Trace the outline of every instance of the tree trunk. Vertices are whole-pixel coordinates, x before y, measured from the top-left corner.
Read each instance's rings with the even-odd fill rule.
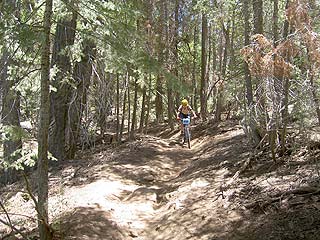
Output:
[[[286,150],[286,137],[287,133],[288,115],[289,117],[288,108],[289,96],[290,82],[288,77],[281,77],[280,81],[282,82],[282,88],[283,90],[281,102],[281,127],[280,140],[279,138],[280,144],[280,156],[284,155]],[[284,22],[283,29],[283,38],[284,42],[288,37],[289,33],[289,23],[286,19]],[[289,1],[291,0],[287,0],[286,5],[286,10],[289,6]],[[287,60],[289,60],[289,57],[287,57]]]
[[[197,25],[198,20],[196,18],[196,23],[194,27],[193,46],[194,44],[193,51],[193,61],[192,76],[193,94],[193,102],[192,100],[194,110],[197,112],[198,106],[197,101],[198,97],[197,80],[196,75],[197,77],[197,54],[198,36],[198,23]]]
[[[264,79],[260,77],[256,77],[257,86],[257,103],[256,108],[258,111],[257,118],[261,129],[267,129],[266,125],[269,121],[269,117],[267,109],[267,100],[268,100],[266,96],[267,89],[266,88],[267,83],[266,83],[265,79]],[[253,0],[252,2],[253,14],[253,34],[264,34],[263,25],[263,18],[264,14],[263,9],[263,0]]]
[[[43,28],[44,34],[42,46],[41,63],[41,85],[40,114],[40,118],[38,134],[38,204],[38,224],[39,230],[40,240],[52,240],[52,234],[49,227],[48,214],[48,136],[50,116],[50,100],[49,96],[50,74],[50,31],[51,27],[52,7],[52,0],[46,0],[46,4],[45,8]]]
[[[278,74],[274,71],[273,77],[269,77],[269,84],[266,85],[269,86],[269,97],[272,101],[272,113],[271,118],[267,126],[269,134],[269,143],[273,161],[276,162],[276,140],[277,132],[279,128],[279,112],[280,110],[281,88],[278,87],[281,86],[279,79],[283,78],[283,76],[278,76]],[[274,48],[276,48],[278,39],[278,0],[273,0],[273,36]],[[273,66],[274,70],[276,69],[276,66]]]
[[[149,119],[151,107],[151,101],[152,95],[151,97],[152,91],[151,92],[152,81],[152,77],[150,73],[149,75],[149,88],[147,100],[147,111],[145,119],[145,129],[147,130],[149,123]]]
[[[244,126],[245,124],[245,129],[247,129],[246,133],[250,135],[249,136],[255,145],[258,145],[262,138],[258,130],[257,124],[255,120],[254,121],[253,110],[254,106],[252,85],[252,81],[251,76],[248,65],[245,61],[244,63],[244,69],[245,79],[246,93],[247,105],[248,107],[245,121]],[[249,0],[243,0],[243,4],[244,24],[244,38],[245,38],[244,42],[245,46],[249,45],[250,41],[250,25],[249,18],[250,20],[249,11]]]
[[[279,5],[278,0],[273,0],[273,31],[273,38],[274,46],[276,47],[278,44],[279,36],[279,32],[278,32],[279,30],[278,23],[279,15],[278,17],[279,11]]]
[[[159,123],[163,122],[163,95],[164,91],[163,90],[163,75],[162,71],[160,71],[157,76],[156,85],[156,97],[155,101],[156,115],[156,122]],[[163,51],[164,51],[163,36],[163,30],[164,22],[163,24],[164,16],[164,3],[163,1],[159,1],[159,13],[160,15],[158,21],[158,36],[157,43],[158,61],[161,67],[163,67],[164,60],[164,56]]]
[[[125,82],[126,80],[125,84],[124,91],[122,111],[122,115],[120,131],[119,136],[119,140],[118,138],[119,142],[118,142],[119,144],[122,140],[122,136],[123,136],[125,120],[126,110],[127,91],[128,85],[128,80],[126,76]]]
[[[83,117],[83,113],[84,109],[87,104],[87,93],[90,83],[92,72],[92,59],[94,44],[87,40],[84,44],[83,55],[80,62],[76,63],[74,69],[73,74],[73,78],[77,87],[72,94],[71,103],[69,109],[69,115],[68,124],[69,128],[68,139],[68,146],[67,157],[70,159],[74,158],[76,151],[77,142],[79,142],[81,121]]]
[[[216,100],[215,117],[215,121],[217,122],[221,121],[221,117],[223,105],[223,96],[224,82],[226,77],[226,73],[228,60],[228,53],[230,45],[230,35],[229,22],[227,27],[226,29],[224,25],[222,26],[224,37],[224,43],[222,47],[220,48],[224,47],[222,59],[222,64],[220,70],[220,74],[221,78],[217,87],[217,93],[216,97],[217,101]]]
[[[141,133],[142,133],[144,125],[145,118],[146,104],[146,97],[147,89],[145,84],[143,87],[142,93],[143,91],[142,95],[141,110],[140,120],[139,131]],[[147,76],[146,78],[145,76],[145,81],[147,81]],[[146,76],[146,74],[144,75]]]
[[[130,81],[130,76],[128,71],[127,73],[127,79],[128,83],[127,88],[128,107],[128,111],[127,126],[128,140],[131,140],[131,125],[130,127],[131,123],[131,97],[130,90],[131,92]]]
[[[178,80],[178,65],[177,67],[178,61],[178,35],[179,21],[178,17],[179,11],[179,0],[175,0],[174,21],[174,29],[172,39],[172,46],[170,46],[170,41],[169,30],[167,26],[166,29],[166,39],[167,49],[165,58],[168,60],[170,56],[169,52],[171,48],[173,52],[173,62],[174,62],[172,71],[176,79],[177,82]],[[170,79],[167,80],[168,102],[168,117],[169,125],[171,130],[174,130],[174,124],[173,117],[175,112],[174,105],[174,96],[172,88],[172,83]],[[169,20],[168,13],[167,5],[167,1],[166,0],[165,9],[165,16],[167,21]]]
[[[117,84],[116,89],[117,87],[116,92],[117,90],[116,97],[116,116],[117,120],[115,121],[117,121],[116,126],[116,137],[117,143],[120,143],[120,86],[119,79],[119,75],[117,72],[116,81],[116,86]]]
[[[71,70],[71,64],[69,55],[66,50],[68,46],[73,45],[75,36],[77,13],[73,11],[71,18],[66,17],[58,21],[56,29],[53,52],[52,55],[52,66],[56,67],[58,72],[52,84],[56,89],[56,91],[50,93],[51,101],[51,123],[49,137],[49,151],[59,160],[66,159],[66,130],[68,115],[68,106],[71,94],[71,85],[64,80],[72,75]]]
[[[206,83],[207,76],[206,78],[207,70],[207,46],[208,30],[207,17],[205,13],[203,13],[202,16],[202,28],[201,45],[202,43],[201,50],[201,79],[200,94],[201,114],[201,118],[205,120],[207,115],[207,106],[206,102],[207,90],[207,81]]]
[[[135,77],[134,88],[134,95],[133,108],[132,119],[131,132],[131,136],[133,140],[135,137],[135,133],[137,122],[137,115],[138,99],[138,76]]]
[[[254,28],[253,33],[256,34],[263,34],[263,0],[253,0],[252,5],[253,3],[253,18]]]

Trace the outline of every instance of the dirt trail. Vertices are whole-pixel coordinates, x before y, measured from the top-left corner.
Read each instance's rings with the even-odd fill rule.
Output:
[[[235,174],[228,168],[247,155],[243,149],[244,141],[242,130],[237,126],[232,128],[232,124],[225,126],[198,126],[192,129],[193,138],[191,150],[179,143],[179,132],[167,132],[160,128],[150,135],[143,136],[140,140],[114,148],[107,146],[98,146],[93,153],[89,151],[76,159],[62,163],[59,167],[50,173],[49,214],[53,220],[53,225],[56,230],[55,239],[100,240],[104,239],[121,240],[137,239],[144,240],[212,239],[216,236],[226,233],[226,220],[239,219],[235,213],[226,213],[223,198],[228,197],[229,192],[222,193],[220,188],[229,176]],[[31,200],[24,200],[22,195],[17,194],[11,198],[9,209],[36,217]],[[35,227],[35,223],[30,222],[25,226],[29,228]],[[24,206],[21,210],[15,206]]]
[[[237,172],[252,155],[251,150],[241,128],[233,122],[225,122],[218,125],[197,125],[192,130],[192,150],[187,149],[179,144],[179,133],[159,128],[139,140],[114,148],[102,145],[81,154],[77,159],[60,163],[59,168],[51,171],[50,176],[49,211],[55,230],[55,239],[100,240],[182,240],[186,239],[195,240],[292,240],[313,240],[320,239],[320,207],[319,168],[315,159],[319,157],[319,153],[303,151],[283,159],[275,165],[267,153],[259,153],[243,173],[233,181],[232,180]],[[6,197],[9,203],[8,210],[15,213],[36,217],[32,202],[19,192]],[[313,187],[316,192],[290,194],[290,190],[303,186],[308,188]],[[24,225],[26,229],[33,229],[36,225],[36,221],[26,221]],[[11,220],[20,221],[18,214]]]
[[[59,213],[66,212],[73,207],[73,210],[60,219],[60,232],[64,235],[64,239],[139,239],[143,240],[168,239],[210,239],[225,233],[224,225],[228,222],[239,218],[235,213],[225,213],[220,189],[223,184],[233,173],[228,170],[228,166],[246,155],[243,149],[243,136],[242,131],[239,127],[218,129],[213,126],[211,129],[205,128],[193,129],[195,140],[191,141],[193,146],[191,150],[179,144],[179,137],[177,132],[169,134],[163,133],[161,137],[157,136],[145,136],[139,141],[127,144],[116,151],[108,149],[100,149],[88,161],[93,166],[78,169],[75,177],[62,184],[61,188],[65,194],[60,195],[59,200],[64,202]],[[209,131],[216,132],[215,136],[205,136]],[[64,168],[64,172],[70,174],[71,168]],[[73,166],[79,166],[76,160]],[[224,198],[231,194],[226,192]],[[196,135],[204,136],[200,138]]]

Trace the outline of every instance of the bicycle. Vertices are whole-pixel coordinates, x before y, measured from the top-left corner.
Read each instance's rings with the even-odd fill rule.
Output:
[[[190,116],[187,118],[183,118],[181,119],[183,126],[183,145],[186,141],[188,145],[189,150],[190,148],[191,150],[191,142],[190,127],[190,123],[191,121]]]

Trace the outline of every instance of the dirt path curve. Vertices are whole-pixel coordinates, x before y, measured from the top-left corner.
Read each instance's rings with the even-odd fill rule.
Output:
[[[109,239],[118,240],[137,239],[141,240],[208,239],[213,239],[221,233],[225,234],[228,229],[216,231],[217,227],[221,226],[222,218],[228,217],[228,221],[238,219],[236,215],[226,213],[223,209],[225,201],[219,200],[220,188],[224,181],[234,174],[227,169],[229,165],[233,165],[234,158],[246,157],[242,146],[242,131],[237,127],[224,130],[215,128],[202,130],[194,129],[193,149],[189,150],[178,143],[178,133],[164,138],[153,136],[145,136],[139,141],[124,145],[116,150],[105,148],[98,149],[91,159],[83,159],[75,160],[72,165],[63,169],[62,176],[69,176],[68,180],[60,183],[60,194],[50,199],[52,207],[59,204],[59,209],[55,208],[51,209],[53,215],[64,213],[59,220],[59,231],[64,239],[88,239],[92,240]],[[228,197],[231,193],[226,192],[224,197]]]

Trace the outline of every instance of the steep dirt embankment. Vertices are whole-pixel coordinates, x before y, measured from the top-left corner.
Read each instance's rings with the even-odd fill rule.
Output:
[[[320,223],[318,188],[311,184],[317,181],[317,177],[310,178],[310,174],[315,174],[319,170],[315,161],[307,157],[308,153],[302,154],[300,158],[291,156],[274,164],[266,153],[260,152],[258,157],[254,155],[246,140],[241,127],[232,122],[218,124],[198,125],[192,129],[193,142],[191,151],[179,143],[178,132],[155,130],[153,135],[144,136],[139,140],[114,148],[107,146],[99,146],[92,152],[83,153],[81,157],[65,163],[50,174],[50,215],[56,230],[55,239],[88,239],[93,240],[110,239],[117,240],[138,239],[142,240],[225,239],[315,239]],[[29,216],[35,216],[32,206],[32,202],[19,193],[12,196],[8,209]],[[25,226],[31,228],[35,225],[35,221],[28,221]],[[22,205],[22,209],[15,207]]]

